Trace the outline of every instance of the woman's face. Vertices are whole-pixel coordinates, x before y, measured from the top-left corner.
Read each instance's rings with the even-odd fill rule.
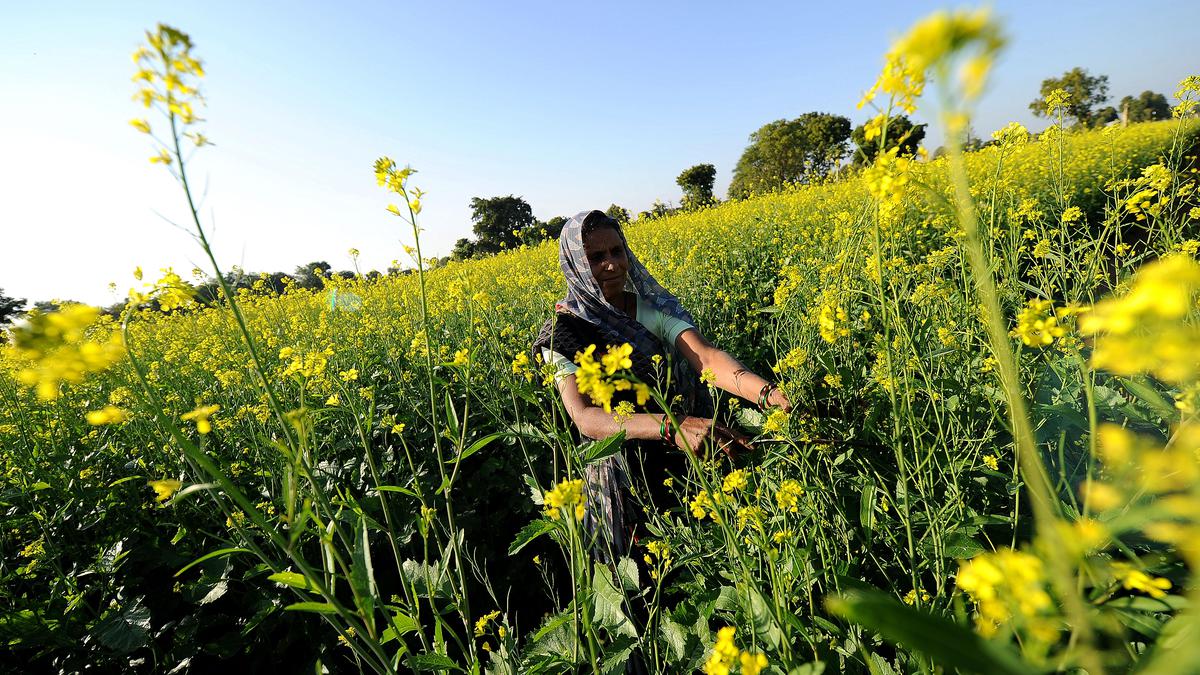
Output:
[[[584,248],[593,276],[599,284],[606,299],[612,303],[620,298],[624,288],[625,280],[629,265],[622,239],[614,228],[603,227],[589,233],[585,238]]]

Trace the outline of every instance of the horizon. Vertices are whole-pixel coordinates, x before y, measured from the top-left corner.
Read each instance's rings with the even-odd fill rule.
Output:
[[[384,208],[390,197],[375,185],[370,164],[381,154],[419,170],[412,182],[428,192],[422,219],[427,256],[446,256],[456,239],[470,235],[469,198],[522,195],[541,221],[615,203],[635,214],[657,201],[679,204],[678,173],[692,165],[709,162],[717,167],[716,193],[722,197],[749,135],[764,124],[814,111],[844,115],[857,127],[871,114],[854,106],[873,81],[892,37],[940,3],[871,9],[872,29],[853,14],[862,8],[732,7],[720,4],[567,8],[541,2],[516,8],[366,8],[349,17],[319,3],[169,7],[139,1],[114,10],[75,2],[0,10],[6,26],[24,29],[0,42],[9,102],[0,112],[9,152],[0,179],[11,191],[0,203],[0,220],[7,223],[0,290],[25,301],[76,300],[105,307],[121,300],[139,266],[152,278],[165,266],[186,278],[201,259],[202,251],[165,220],[182,222],[183,196],[163,167],[150,164],[151,144],[127,124],[145,112],[133,99],[131,52],[160,20],[190,34],[208,75],[201,84],[208,101],[201,128],[216,144],[197,153],[188,167],[205,199],[200,212],[223,267],[271,273],[324,259],[336,270],[353,268],[348,249],[359,248],[361,271],[385,270],[410,240]],[[994,5],[1010,40],[974,118],[975,135],[984,138],[1011,120],[1039,130],[1049,124],[1027,110],[1043,80],[1078,66],[1109,78],[1109,105],[1148,89],[1169,97],[1188,70],[1189,26],[1200,20],[1200,9],[1160,2],[1128,17],[1094,4],[1041,7],[1030,2]],[[927,109],[919,109],[912,121],[929,124],[925,148],[940,146],[941,131]],[[591,25],[583,40],[553,40],[564,28]],[[1152,30],[1157,39],[1118,51],[1112,46]],[[402,59],[404,46],[418,56],[414,66]],[[411,24],[422,30],[388,38]]]

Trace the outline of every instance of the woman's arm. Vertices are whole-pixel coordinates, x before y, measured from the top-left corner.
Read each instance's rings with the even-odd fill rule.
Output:
[[[595,439],[602,439],[624,430],[627,438],[640,439],[659,439],[664,418],[664,414],[637,413],[619,420],[616,414],[607,413],[588,398],[579,392],[575,375],[571,374],[559,382],[558,387],[567,411],[582,435]],[[711,436],[725,453],[732,455],[737,451],[751,450],[748,440],[740,433],[720,425],[714,425],[710,419],[687,416],[677,418],[678,427],[674,433],[668,432],[672,444],[681,449],[691,449],[696,452],[703,451],[705,439]]]
[[[763,388],[771,383],[755,374],[726,352],[713,346],[696,328],[690,328],[680,333],[676,340],[676,347],[698,373],[709,369],[716,377],[715,385],[722,389],[758,405],[758,398]],[[792,404],[779,388],[774,387],[769,390],[767,405],[782,407],[786,412],[791,410]]]
[[[606,413],[602,407],[596,405],[579,391],[574,373],[559,382],[558,387],[567,411],[581,433],[589,438],[602,439],[624,430],[627,438],[642,439],[656,439],[660,437],[659,432],[662,415],[634,414],[618,421],[616,413]]]

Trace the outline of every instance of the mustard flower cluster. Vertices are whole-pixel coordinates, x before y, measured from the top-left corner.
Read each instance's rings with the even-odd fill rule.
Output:
[[[782,481],[774,497],[780,510],[794,513],[798,513],[800,497],[804,495],[804,489],[798,481],[790,479]]]
[[[17,369],[17,380],[25,385],[33,387],[41,400],[47,401],[59,398],[62,383],[79,384],[89,374],[104,372],[124,357],[124,343],[120,334],[114,331],[102,338],[98,327],[99,309],[75,303],[52,313],[32,313],[25,322],[13,329],[13,342],[17,356],[26,363]],[[99,335],[96,340],[89,336],[93,331]]]
[[[707,675],[729,675],[735,665],[740,665],[740,671],[742,675],[758,675],[770,664],[765,656],[760,653],[739,650],[734,641],[736,629],[732,627],[723,627],[718,632],[717,638],[710,656],[705,663],[703,672]]]
[[[1055,309],[1051,300],[1031,299],[1017,316],[1017,325],[1010,335],[1020,338],[1023,344],[1030,347],[1040,348],[1052,345],[1056,339],[1063,337],[1066,333],[1066,327],[1062,325],[1061,321],[1069,312],[1064,309]]]
[[[197,148],[211,143],[204,134],[189,130],[199,120],[196,109],[204,104],[198,82],[205,75],[200,61],[191,55],[193,44],[188,34],[163,24],[158,24],[154,32],[146,31],[147,44],[139,47],[132,56],[138,69],[133,79],[140,87],[134,98],[148,108],[156,107],[171,121],[173,130],[181,126],[184,130],[181,135],[191,140]],[[149,161],[169,165],[173,163],[172,149],[163,146]],[[148,134],[152,133],[151,125],[146,119],[134,119],[129,123],[138,131]]]
[[[621,376],[622,372],[632,367],[632,346],[628,344],[617,346],[610,346],[598,363],[593,356],[597,345],[589,345],[585,351],[576,354],[575,361],[579,366],[575,374],[577,386],[581,394],[587,394],[595,404],[603,407],[606,413],[612,413],[612,398],[616,392],[634,390],[637,400],[637,405],[642,406],[646,404],[650,397],[649,385],[630,381]]]
[[[968,594],[977,606],[976,628],[984,636],[994,636],[1001,627],[1010,624],[1015,628],[1025,628],[1031,638],[1045,644],[1053,643],[1057,636],[1054,602],[1046,589],[1046,581],[1042,561],[1035,555],[1011,549],[1001,549],[995,552],[981,555],[962,564],[958,574],[957,586]]]
[[[1200,328],[1192,321],[1184,320],[1197,314],[1196,296],[1200,289],[1200,264],[1186,256],[1176,255],[1148,264],[1137,272],[1127,294],[1098,303],[1080,319],[1079,326],[1082,334],[1094,336],[1093,367],[1124,375],[1146,372],[1174,384],[1186,384],[1200,377]]]
[[[582,478],[574,480],[564,480],[544,496],[544,514],[554,520],[561,518],[563,509],[568,509],[574,516],[576,520],[582,520],[586,512],[586,497]]]

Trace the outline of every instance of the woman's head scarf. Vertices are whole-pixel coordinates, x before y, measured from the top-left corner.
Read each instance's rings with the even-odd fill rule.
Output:
[[[632,287],[643,301],[665,314],[695,325],[694,319],[682,306],[676,297],[660,285],[630,249],[618,222],[599,210],[578,213],[564,224],[560,237],[559,261],[567,286],[566,296],[555,306],[558,311],[566,311],[599,327],[604,337],[613,337],[613,344],[630,343],[635,349],[649,355],[663,352],[658,339],[643,325],[608,302],[598,282],[593,275],[584,247],[582,231],[585,223],[591,225],[600,222],[616,231],[624,247],[629,265],[626,288]]]
[[[629,266],[626,285],[637,293],[643,302],[666,314],[694,326],[695,320],[674,295],[664,289],[630,249],[618,222],[598,210],[579,212],[564,224],[559,240],[559,261],[567,286],[567,294],[556,305],[556,311],[569,313],[592,325],[607,344],[616,345],[628,343],[634,347],[631,357],[634,373],[645,382],[655,382],[653,360],[654,355],[666,357],[671,351],[671,345],[663,345],[657,336],[641,323],[609,303],[593,274],[584,248],[583,229],[585,223],[592,227],[599,221],[616,231],[624,247]],[[691,402],[690,407],[709,408],[707,391],[695,391],[695,375],[684,360],[678,359],[673,367],[675,390]],[[546,322],[534,344],[535,352],[542,347],[549,347],[569,357],[587,345],[551,345],[555,321]]]

